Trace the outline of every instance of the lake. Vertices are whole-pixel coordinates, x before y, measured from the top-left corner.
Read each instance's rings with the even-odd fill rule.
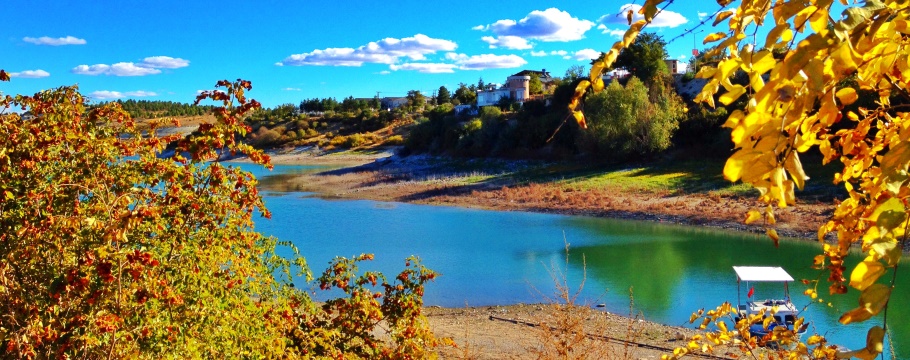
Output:
[[[818,289],[825,303],[814,302],[802,293],[808,287],[798,281],[790,284],[791,299],[799,307],[807,306],[804,315],[811,324],[809,330],[825,335],[832,342],[855,350],[865,345],[866,330],[873,322],[843,326],[836,321],[842,313],[857,306],[857,292],[842,296],[827,296],[827,275],[810,267],[813,257],[821,252],[814,242],[782,241],[778,249],[764,236],[702,228],[646,222],[520,212],[493,211],[360,200],[325,200],[300,192],[268,192],[269,176],[321,170],[306,166],[276,166],[272,174],[253,166],[241,165],[263,179],[266,206],[272,211],[272,220],[257,219],[257,230],[295,243],[317,277],[332,257],[374,253],[377,260],[361,264],[361,270],[380,270],[393,277],[403,267],[406,256],[419,255],[424,265],[442,274],[426,288],[425,304],[449,307],[500,305],[546,302],[555,295],[554,279],[564,279],[573,290],[585,281],[577,302],[584,304],[606,304],[606,311],[629,315],[630,291],[635,313],[646,319],[672,325],[687,325],[690,314],[701,308],[711,309],[726,301],[737,303],[737,288],[733,265],[783,266],[795,279],[821,279]],[[889,330],[899,358],[910,358],[910,307],[910,282],[905,275],[900,278],[889,309]],[[858,255],[848,259],[848,269],[861,260]],[[775,289],[756,287],[759,296]],[[569,244],[568,264],[564,249]],[[302,280],[296,285],[309,289]]]

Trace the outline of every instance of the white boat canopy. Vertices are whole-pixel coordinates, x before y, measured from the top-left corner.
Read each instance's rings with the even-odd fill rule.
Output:
[[[733,266],[739,280],[743,281],[760,282],[789,282],[794,280],[783,268],[779,267],[739,266]]]

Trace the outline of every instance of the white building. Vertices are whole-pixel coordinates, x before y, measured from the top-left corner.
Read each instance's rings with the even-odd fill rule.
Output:
[[[531,76],[527,75],[515,75],[509,76],[505,85],[499,86],[496,84],[492,84],[477,92],[477,107],[497,105],[502,98],[511,98],[518,103],[522,103],[529,98],[529,87]]]
[[[671,75],[673,75],[686,73],[688,70],[688,63],[675,59],[666,59],[664,61]]]

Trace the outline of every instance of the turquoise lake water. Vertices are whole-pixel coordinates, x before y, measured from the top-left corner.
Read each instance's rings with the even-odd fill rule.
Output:
[[[785,241],[777,249],[765,236],[656,223],[521,212],[507,212],[360,200],[324,200],[301,192],[268,192],[269,186],[264,186],[266,204],[272,212],[272,220],[257,220],[257,230],[295,243],[316,276],[333,257],[373,253],[377,260],[361,264],[361,270],[380,270],[393,276],[402,269],[406,256],[418,255],[425,265],[442,275],[426,288],[425,304],[452,307],[546,302],[555,295],[553,276],[564,277],[573,290],[585,280],[577,302],[589,304],[606,304],[606,311],[628,315],[631,288],[636,312],[646,319],[673,325],[686,325],[691,313],[701,308],[711,309],[726,301],[737,303],[737,288],[733,265],[783,266],[795,279],[822,279],[818,290],[827,303],[814,303],[802,293],[807,287],[798,281],[789,285],[794,304],[800,307],[807,306],[804,315],[811,324],[810,330],[827,336],[830,341],[852,349],[864,347],[866,330],[873,322],[843,326],[836,322],[841,313],[857,306],[857,292],[842,296],[827,296],[827,275],[810,268],[812,258],[820,252],[817,243]],[[910,308],[910,277],[904,276],[899,278],[888,316],[888,326],[898,358],[910,358]],[[319,170],[304,166],[276,166],[272,174],[251,166],[240,165],[261,177]],[[760,297],[779,288],[756,287],[756,295]],[[850,269],[861,257],[855,256],[847,264]],[[567,266],[565,243],[570,243]],[[301,281],[298,286],[307,289],[311,287]]]

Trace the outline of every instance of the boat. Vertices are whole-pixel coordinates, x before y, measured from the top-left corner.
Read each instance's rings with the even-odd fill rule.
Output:
[[[792,276],[780,267],[748,266],[733,266],[737,276],[737,320],[764,313],[764,320],[750,325],[749,330],[751,334],[765,340],[772,340],[772,333],[792,332],[797,339],[806,332],[808,325],[797,321],[800,312],[790,299],[788,283],[794,281]],[[755,296],[753,284],[759,282],[783,283],[783,293],[773,297]],[[741,298],[743,282],[748,291],[745,303]]]

